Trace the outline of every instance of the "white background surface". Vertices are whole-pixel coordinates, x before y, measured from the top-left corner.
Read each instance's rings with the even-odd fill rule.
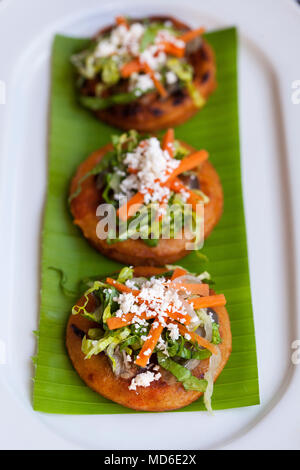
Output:
[[[292,341],[300,339],[298,302],[299,272],[299,244],[297,235],[300,228],[299,160],[300,150],[299,134],[300,104],[292,104],[292,83],[300,78],[300,8],[291,0],[224,0],[196,1],[175,2],[170,0],[111,2],[95,0],[54,0],[50,2],[34,0],[1,0],[0,5],[0,79],[6,82],[6,105],[0,105],[0,143],[1,287],[5,308],[1,313],[0,339],[6,343],[7,363],[0,366],[0,447],[8,449],[143,448],[195,449],[200,448],[300,448],[300,366],[291,365]],[[163,11],[182,18],[193,25],[202,24],[212,29],[234,25],[238,26],[240,38],[240,112],[243,184],[246,215],[251,281],[258,353],[261,400],[261,406],[216,412],[214,418],[204,413],[182,413],[152,415],[80,416],[47,415],[33,412],[31,407],[32,373],[29,357],[34,354],[34,340],[30,332],[37,328],[38,312],[40,226],[45,195],[47,150],[47,118],[49,87],[49,62],[52,37],[57,32],[73,35],[89,35],[108,22],[117,13],[154,13]],[[146,437],[135,432],[146,424],[151,431]],[[136,436],[133,443],[130,433]]]

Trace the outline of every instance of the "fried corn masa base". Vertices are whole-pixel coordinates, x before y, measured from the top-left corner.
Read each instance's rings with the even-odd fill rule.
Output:
[[[108,358],[103,352],[86,360],[81,350],[82,337],[87,334],[88,330],[99,325],[84,318],[80,314],[76,315],[70,314],[66,332],[66,347],[73,366],[85,384],[102,396],[126,407],[141,411],[166,411],[178,409],[186,406],[199,398],[203,394],[196,391],[185,390],[181,383],[176,381],[170,373],[159,367],[159,372],[163,375],[158,381],[154,381],[147,387],[137,387],[136,391],[128,389],[132,379],[125,379],[116,377],[113,372]],[[215,307],[214,309],[219,319],[219,329],[222,341],[219,345],[221,360],[214,378],[216,380],[225,366],[231,353],[232,341],[229,317],[225,307]],[[156,275],[166,270],[163,269],[144,267],[135,267],[134,275],[138,277]],[[200,379],[209,367],[209,358],[202,361],[191,373]],[[210,294],[215,294],[211,289]]]
[[[96,231],[97,225],[100,219],[96,214],[97,207],[103,202],[101,191],[96,187],[96,176],[89,176],[81,185],[81,191],[78,196],[71,201],[70,208],[74,219],[74,223],[81,229],[85,237],[98,251],[107,256],[122,263],[136,266],[141,265],[162,266],[173,263],[190,252],[186,249],[186,244],[191,242],[184,230],[182,239],[160,239],[158,245],[154,247],[150,247],[140,239],[136,240],[130,239],[120,242],[108,244],[106,240],[98,238]],[[209,235],[219,220],[223,210],[223,190],[218,175],[216,171],[210,162],[206,161],[198,168],[198,178],[201,190],[209,197],[209,202],[204,205],[204,239]],[[81,178],[95,166],[108,151],[112,150],[112,145],[108,144],[90,155],[78,168],[76,173],[71,182],[70,189],[70,196],[76,191]],[[185,143],[180,143],[192,153],[196,150]]]
[[[191,118],[199,109],[190,96],[186,88],[182,88],[169,93],[167,97],[163,98],[155,91],[145,95],[131,103],[122,105],[116,105],[103,110],[95,111],[94,114],[101,120],[109,124],[124,130],[134,129],[141,132],[151,132],[179,125]],[[214,52],[211,46],[203,39],[201,46],[195,51],[186,55],[187,61],[194,67],[194,84],[202,96],[205,100],[211,95],[216,88],[216,65]],[[156,21],[169,21],[178,29],[184,33],[191,30],[187,25],[171,17],[154,16],[147,19],[151,22]],[[80,91],[81,94],[95,96],[95,87],[98,82],[95,80],[88,80]],[[113,25],[100,30],[97,36],[112,29]],[[125,90],[116,88],[116,93]]]

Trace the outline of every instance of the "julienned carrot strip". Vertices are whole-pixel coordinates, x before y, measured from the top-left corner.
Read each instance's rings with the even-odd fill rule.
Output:
[[[169,128],[165,134],[163,138],[162,144],[162,148],[163,150],[167,150],[171,158],[172,156],[173,158],[174,151],[174,147],[173,149],[174,143],[174,129],[170,128]]]
[[[146,366],[153,351],[159,339],[164,327],[159,323],[158,322],[154,322],[149,332],[149,334],[139,354],[136,359],[135,363],[141,367],[145,367]]]
[[[197,334],[188,330],[186,327],[180,324],[177,324],[179,331],[182,336],[185,336],[187,333],[191,338],[191,340],[198,343],[198,345],[203,347],[207,349],[213,354],[217,354],[218,352],[218,348],[214,345],[208,341]]]
[[[202,27],[191,31],[189,31],[181,35],[178,39],[186,43],[194,39],[198,36],[203,34],[205,32],[205,28]]]
[[[179,312],[175,311],[171,311],[167,310],[167,313],[168,317],[181,323],[184,323],[185,325],[189,325],[191,321],[191,318],[189,314],[184,315]]]
[[[144,71],[145,73],[149,74],[153,82],[159,93],[162,97],[166,97],[167,96],[167,92],[159,80],[156,78],[155,73],[151,68],[146,62],[142,63],[137,59],[133,60],[134,61],[129,62],[123,66],[121,70],[121,74],[123,78],[129,78],[132,73]]]
[[[130,324],[131,324],[134,319],[137,315],[133,313],[127,313],[129,314],[125,314],[121,317],[111,317],[107,319],[107,324],[110,330],[121,328]],[[142,320],[146,320],[155,318],[156,314],[155,312],[146,314],[146,312],[139,315],[138,314],[138,318]]]
[[[213,295],[205,297],[200,297],[192,299],[189,299],[188,302],[192,304],[194,308],[194,309],[207,308],[211,307],[224,306],[226,303],[226,299],[224,295],[222,294],[218,294],[220,295]]]
[[[205,150],[201,150],[194,153],[193,153],[186,157],[181,160],[179,165],[174,169],[169,178],[166,182],[165,184],[170,184],[171,181],[177,176],[182,173],[193,169],[198,166],[206,160],[208,159],[209,155],[207,151]]]
[[[203,198],[188,188],[177,178],[175,178],[171,183],[170,188],[174,191],[179,193],[183,191],[183,192],[188,194],[189,196],[187,200],[187,202],[191,204],[194,210],[195,209],[196,211],[196,207],[198,203]]]
[[[155,73],[148,64],[149,63],[145,62],[142,64],[143,70],[144,68],[145,73],[149,74],[153,82],[159,93],[162,97],[166,97],[167,96],[167,92],[159,80],[156,78]]]
[[[137,174],[138,172],[138,170],[134,168],[128,167],[127,169],[128,173],[133,174]]]
[[[176,267],[171,277],[171,279],[172,281],[177,278],[181,276],[183,276],[187,274],[187,272],[184,268],[178,267]]]
[[[123,293],[131,293],[137,295],[141,292],[138,290],[134,290],[123,284],[119,282],[114,279],[110,278],[106,278],[106,283],[114,287],[119,291]]]
[[[141,192],[137,192],[131,199],[117,210],[117,214],[119,218],[125,221],[126,220],[130,217],[134,215],[143,204],[144,200],[144,196]]]
[[[143,65],[138,61],[140,60],[136,59],[124,64],[121,70],[121,74],[123,78],[127,78],[131,76],[133,74],[131,73],[139,72],[143,70]]]
[[[121,283],[111,278],[106,278],[106,283],[114,287],[118,290],[123,293],[130,293],[134,296],[137,297],[136,301],[140,304],[144,304],[149,307],[149,310],[154,312],[156,317],[157,313],[150,307],[150,302],[139,298],[138,296],[139,296],[141,291],[132,289]],[[166,310],[167,316],[175,320],[183,323],[187,325],[191,322],[191,318],[189,314],[184,315],[181,313],[176,311],[170,310]],[[172,308],[172,306],[170,303],[170,307]]]
[[[185,47],[179,47],[174,44],[167,42],[163,42],[159,44],[159,46],[165,53],[173,55],[177,57],[181,58],[184,56],[185,52]]]
[[[124,25],[128,30],[129,26],[127,19],[123,16],[117,16],[115,19],[117,25]]]
[[[203,283],[199,284],[193,283],[178,282],[174,282],[164,283],[164,285],[170,288],[171,288],[179,290],[183,288],[184,289],[192,294],[195,294],[203,296],[209,296],[209,285]]]

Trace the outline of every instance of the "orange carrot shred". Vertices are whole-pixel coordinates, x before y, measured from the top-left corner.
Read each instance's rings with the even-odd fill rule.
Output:
[[[117,210],[117,214],[119,218],[125,221],[126,220],[130,217],[132,217],[143,204],[144,200],[144,196],[141,192],[137,192],[131,199]]]
[[[131,76],[133,74],[131,73],[139,72],[143,70],[143,66],[142,65],[139,61],[138,59],[131,60],[133,61],[124,64],[121,70],[121,74],[123,78],[127,78]]]
[[[193,305],[194,309],[206,308],[211,307],[223,306],[226,305],[226,299],[224,295],[222,294],[218,294],[220,295],[214,295],[203,297],[201,297],[190,299],[187,301]]]
[[[115,19],[117,25],[123,25],[128,29],[129,29],[129,25],[127,19],[123,16],[117,16]]]
[[[171,181],[177,176],[182,173],[193,169],[198,166],[206,160],[208,159],[209,155],[207,151],[205,150],[201,150],[196,152],[189,155],[181,160],[180,163],[177,168],[174,169],[169,178],[166,182],[165,184],[171,184]]]
[[[178,328],[181,335],[184,336],[187,334],[191,337],[192,341],[197,342],[199,346],[201,346],[207,349],[213,354],[217,354],[218,352],[218,348],[214,345],[199,335],[195,333],[188,330],[184,325],[178,324]]]
[[[185,289],[192,294],[195,294],[203,296],[209,296],[209,286],[208,284],[200,283],[202,284],[192,283],[178,282],[174,282],[164,283],[164,285],[170,288],[176,289],[178,290],[183,288]]]
[[[189,196],[187,200],[187,202],[191,204],[194,210],[196,210],[196,207],[199,202],[203,200],[203,198],[199,195],[185,186],[180,180],[179,178],[175,178],[171,183],[170,188],[174,191],[179,193],[183,191],[183,192],[188,194]]]
[[[141,291],[136,290],[136,291],[123,284],[119,282],[114,279],[108,277],[107,279],[106,277],[106,283],[114,287],[118,290],[124,293],[132,293],[136,292],[137,293],[136,296]]]
[[[191,31],[189,31],[181,35],[178,39],[186,43],[194,39],[198,36],[203,34],[205,32],[205,28],[202,27]]]
[[[159,93],[162,97],[166,97],[167,96],[167,92],[159,80],[156,78],[155,73],[147,63],[145,62],[143,65],[143,67],[146,73],[149,74],[154,83],[154,84],[157,89]]]
[[[121,70],[121,74],[123,78],[129,78],[132,73],[144,71],[145,73],[149,74],[153,82],[159,93],[162,97],[166,97],[167,96],[167,92],[159,80],[156,78],[155,73],[147,63],[141,63],[138,59],[134,59],[134,60],[124,65]]]
[[[133,313],[130,313],[122,315],[122,317],[111,317],[107,319],[107,324],[110,330],[121,328],[130,324],[131,324],[134,319],[137,315]],[[156,314],[154,311],[153,314],[145,312],[137,316],[142,320],[146,320],[155,318]]]
[[[149,332],[149,334],[140,352],[139,353],[135,362],[138,366],[144,367],[146,366],[155,347],[159,339],[164,327],[159,323],[158,324],[158,325],[154,322]]]
[[[187,272],[184,268],[178,267],[177,266],[173,273],[171,279],[172,280],[176,279],[176,278],[187,274]]]
[[[162,144],[162,148],[163,150],[167,150],[171,158],[172,156],[173,158],[174,150],[173,146],[174,144],[174,129],[170,128],[169,128],[165,134],[163,138]]]
[[[159,44],[159,47],[166,53],[181,58],[184,56],[185,52],[185,47],[179,47],[171,43],[167,42],[163,42]]]

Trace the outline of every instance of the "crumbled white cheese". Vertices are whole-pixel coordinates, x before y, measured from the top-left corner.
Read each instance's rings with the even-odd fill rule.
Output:
[[[130,76],[129,83],[129,90],[132,91],[136,89],[140,90],[141,92],[145,92],[151,89],[155,88],[155,87],[154,83],[149,74],[142,74],[134,73]]]
[[[184,335],[185,339],[189,340],[187,341],[191,340],[191,335],[187,333]]]
[[[172,44],[178,48],[184,49],[185,47],[185,42],[180,39],[179,39],[168,30],[167,29],[163,29],[157,32],[159,33],[156,35],[155,42],[157,44],[165,43],[169,43]]]
[[[151,202],[155,202],[169,199],[170,195],[170,189],[161,185],[161,182],[165,182],[169,176],[180,163],[179,161],[171,157],[168,152],[161,148],[159,141],[155,136],[141,142],[139,146],[132,152],[128,152],[123,162],[132,170],[135,170],[136,173],[130,175],[121,182],[120,189],[124,197],[131,198],[134,191],[138,191],[144,194],[144,203],[147,204]],[[119,193],[116,199],[120,199]]]
[[[132,323],[137,328],[142,325],[145,334],[150,325],[148,319],[155,318],[150,328],[156,329],[161,325],[169,330],[171,339],[175,341],[179,338],[180,332],[177,323],[168,323],[167,321],[172,313],[181,315],[181,322],[185,324],[186,320],[184,317],[188,313],[186,307],[186,293],[183,294],[181,290],[177,290],[166,285],[166,279],[163,277],[157,278],[153,277],[148,280],[144,280],[140,286],[138,296],[131,293],[121,293],[114,300],[119,303],[119,308],[116,313],[116,316],[122,318],[126,321],[125,315],[129,313],[134,313]],[[160,335],[157,344],[158,349],[168,356],[167,345]],[[144,353],[145,356],[151,356],[152,351],[149,347]],[[144,334],[140,337],[144,342],[151,336]]]
[[[151,69],[155,71],[156,71],[165,65],[167,60],[167,56],[163,51],[159,51],[159,46],[155,45],[149,45],[140,55],[140,62],[148,64]]]
[[[132,313],[132,309],[135,303],[135,297],[130,293],[123,294],[121,293],[116,299],[119,304],[120,308],[119,309],[116,313],[116,316],[119,317],[123,315],[123,314]]]
[[[94,54],[96,58],[108,57],[114,54],[121,55],[128,54],[128,53],[134,56],[139,56],[140,42],[146,28],[140,23],[134,23],[127,29],[124,25],[120,25],[112,29],[110,36],[106,39],[101,39],[98,44]]]
[[[161,373],[155,374],[151,371],[147,371],[138,375],[132,379],[131,383],[128,388],[130,389],[128,390],[136,390],[136,387],[146,387],[150,386],[151,382],[157,380],[161,377]]]
[[[157,348],[167,356],[169,356],[169,355],[166,342],[160,337],[157,344]]]
[[[177,78],[176,74],[172,71],[168,71],[166,74],[166,80],[167,84],[171,85],[177,82],[178,79]]]
[[[134,280],[130,279],[128,279],[127,281],[126,279],[125,285],[130,288],[134,290],[138,290],[138,288],[137,288]]]
[[[170,337],[172,341],[176,341],[179,337],[180,335],[178,327],[176,324],[171,323],[167,325],[167,327],[170,333]]]

